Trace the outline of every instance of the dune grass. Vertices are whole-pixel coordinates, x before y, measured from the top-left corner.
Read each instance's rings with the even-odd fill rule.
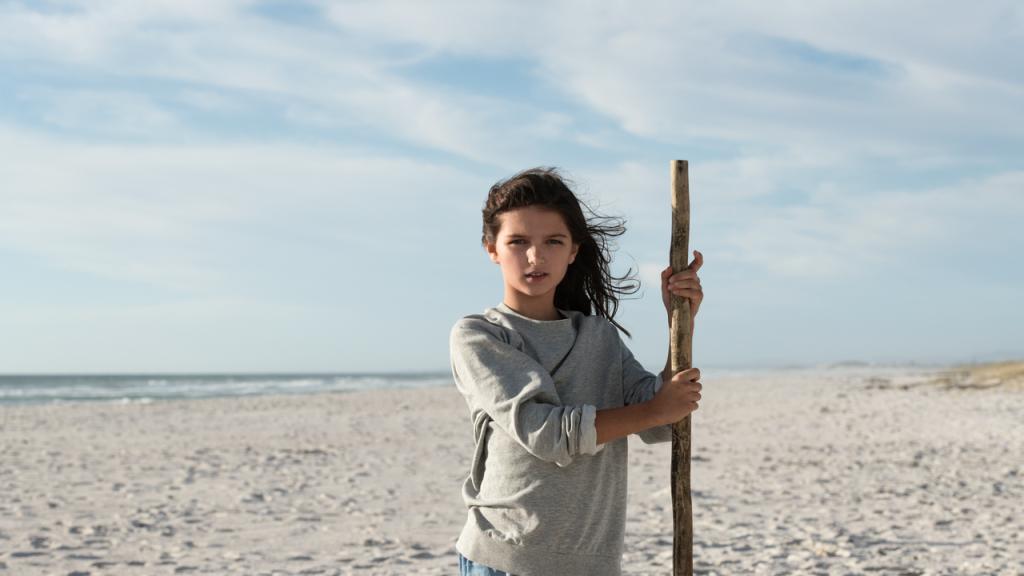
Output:
[[[936,379],[936,383],[948,388],[967,389],[976,389],[999,388],[1024,390],[1024,361],[1008,361],[1004,362],[958,365],[943,372]]]

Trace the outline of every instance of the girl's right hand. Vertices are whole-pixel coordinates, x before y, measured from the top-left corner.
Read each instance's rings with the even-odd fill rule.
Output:
[[[652,410],[657,420],[663,424],[672,424],[681,420],[696,410],[701,396],[700,391],[703,385],[699,382],[700,372],[696,367],[678,372],[669,381],[664,383],[650,402]]]

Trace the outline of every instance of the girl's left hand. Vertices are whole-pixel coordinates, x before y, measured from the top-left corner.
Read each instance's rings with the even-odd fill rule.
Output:
[[[703,294],[698,272],[703,263],[702,254],[694,249],[694,259],[685,270],[672,274],[671,265],[661,272],[662,286],[662,295],[667,314],[671,315],[671,295],[673,294],[690,299],[691,327],[693,319],[696,315],[703,298]]]

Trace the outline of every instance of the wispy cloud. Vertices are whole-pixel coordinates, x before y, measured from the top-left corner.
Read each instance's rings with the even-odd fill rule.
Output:
[[[466,189],[466,177],[450,169],[399,157],[375,157],[354,151],[285,145],[179,146],[86,145],[8,128],[0,131],[0,153],[9,161],[0,173],[4,218],[0,220],[0,244],[41,257],[60,267],[108,277],[151,283],[190,293],[211,294],[230,287],[233,262],[259,258],[269,243],[282,242],[309,251],[319,239],[330,247],[362,252],[368,234],[414,241],[398,222],[411,222],[432,200],[432,188]],[[253,247],[245,242],[256,242],[261,252],[249,255]]]
[[[172,133],[178,130],[180,125],[175,115],[143,94],[115,90],[109,91],[87,90],[59,90],[44,88],[22,91],[18,96],[27,108],[35,108],[44,124],[68,133],[107,135],[118,137],[136,137]]]
[[[838,278],[877,278],[893,266],[913,261],[923,266],[922,258],[957,252],[985,258],[993,246],[1003,246],[1014,234],[1014,221],[1024,216],[1024,171],[1007,171],[979,178],[969,177],[947,184],[906,188],[894,186],[858,190],[823,179],[816,184],[811,180],[800,180],[795,192],[780,185],[788,176],[817,169],[814,165],[795,165],[773,158],[746,157],[737,161],[691,166],[691,204],[700,218],[694,223],[693,247],[714,255],[719,265],[749,267],[774,276],[826,281]],[[670,219],[667,162],[622,164],[588,176],[595,184],[590,191],[607,214],[629,215],[631,234],[653,234],[663,239],[669,233]],[[649,282],[664,265],[644,261]],[[756,189],[731,190],[750,182]]]
[[[951,150],[979,154],[978,142],[963,138],[964,133],[998,135],[1021,142],[1023,122],[1010,127],[998,118],[1021,117],[1015,103],[1022,91],[1020,70],[1010,64],[994,65],[1010,46],[1022,47],[1011,23],[1020,20],[1020,9],[1011,3],[992,3],[981,6],[944,6],[938,15],[932,6],[914,2],[896,7],[886,4],[771,5],[771,9],[733,2],[699,6],[673,3],[609,6],[598,8],[572,1],[544,7],[545,18],[532,18],[533,12],[504,5],[482,5],[464,12],[460,3],[385,2],[336,7],[329,13],[344,30],[399,45],[413,45],[448,54],[526,55],[536,61],[542,80],[583,104],[614,119],[627,133],[670,141],[699,137],[721,139],[745,145],[799,147],[808,150],[824,147],[893,158],[914,149]],[[961,31],[956,37],[935,37],[933,17]],[[929,28],[918,26],[921,13],[930,13]]]
[[[814,192],[806,203],[786,206],[768,206],[737,220],[725,242],[729,249],[722,254],[729,262],[749,263],[774,273],[806,278],[849,277],[877,277],[890,267],[921,259],[921,255],[949,253],[955,248],[981,256],[988,246],[1000,243],[1007,232],[1012,218],[1024,216],[1024,199],[1019,192],[1024,186],[1024,172],[1010,172],[976,181],[967,179],[954,185],[922,190],[881,190],[868,194],[840,194],[826,187]]]
[[[129,84],[137,91],[92,89],[58,98],[43,84],[23,89],[44,122],[110,130],[109,116],[120,110],[117,120],[129,125],[146,111],[146,120],[189,123],[188,115],[169,107],[159,108],[146,94],[165,91],[167,82],[180,83],[184,103],[206,107],[230,97],[243,107],[254,100],[260,104],[248,120],[260,124],[267,120],[255,115],[270,111],[283,124],[355,131],[372,129],[380,140],[410,144],[490,165],[529,154],[529,143],[558,136],[558,128],[567,120],[525,104],[405,80],[392,69],[411,60],[389,56],[389,51],[338,31],[306,29],[254,16],[242,2],[221,2],[206,6],[150,4],[86,4],[73,11],[41,13],[16,5],[6,7],[0,28],[8,39],[0,57],[11,62],[42,61],[54,66],[75,65],[78,75],[88,71],[112,83]],[[190,129],[202,135],[201,121],[192,121]],[[46,79],[29,74],[30,82],[44,84]],[[424,50],[407,50],[414,58]]]
[[[669,143],[711,138],[740,149],[781,147],[813,155],[828,147],[835,153],[898,160],[914,153],[979,157],[990,153],[985,137],[1018,144],[1024,139],[1016,103],[1024,90],[1019,70],[992,57],[1021,42],[1009,23],[1020,19],[1019,8],[1003,2],[930,14],[956,24],[961,33],[939,42],[915,25],[922,6],[780,5],[770,10],[737,3],[691,7],[670,3],[604,7],[599,10],[573,1],[544,6],[544,19],[520,5],[492,4],[383,2],[303,5],[326,16],[329,26],[267,18],[258,2],[223,1],[206,3],[131,3],[69,4],[70,9],[39,13],[19,4],[7,4],[0,20],[6,41],[0,58],[74,65],[109,76],[176,80],[190,90],[230,90],[232,98],[288,98],[274,113],[282,123],[342,130],[371,129],[395,140],[495,166],[528,160],[537,140],[576,147],[593,142],[593,132],[581,127],[579,111],[549,112],[518,99],[520,95],[486,96],[420,82],[403,73],[416,63],[447,56],[504,59],[515,57],[536,63],[531,82],[610,119],[627,134]],[[76,115],[59,109],[47,112],[44,118]],[[125,96],[122,89],[106,101]]]
[[[462,260],[478,256],[479,209],[490,182],[529,165],[561,164],[600,212],[627,217],[630,231],[620,265],[637,261],[648,291],[656,282],[668,229],[668,159],[690,159],[695,219],[693,246],[746,279],[774,283],[882,282],[893,269],[939,270],[950,253],[974,259],[987,294],[1004,294],[1006,246],[1019,245],[1024,137],[1024,68],[1010,55],[1024,51],[1022,8],[1012,1],[975,3],[887,2],[752,4],[748,2],[601,4],[570,0],[551,3],[373,2],[113,1],[0,4],[0,206],[0,248],[74,274],[173,290],[193,302],[151,307],[152,314],[210,310],[234,295],[248,302],[295,298],[377,303],[344,310],[347,318],[390,308],[392,269],[419,279],[468,275]],[[463,301],[483,285],[446,283]]]

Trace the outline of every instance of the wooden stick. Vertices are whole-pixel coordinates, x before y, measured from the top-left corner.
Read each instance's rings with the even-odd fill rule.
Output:
[[[673,557],[673,575],[678,576],[693,576],[693,559],[692,544],[693,540],[690,480],[690,417],[688,416],[673,425],[671,487],[674,524]],[[689,256],[690,214],[688,164],[687,160],[672,160],[670,165],[672,194],[672,229],[670,261],[674,273],[687,269]],[[692,332],[689,300],[673,294],[671,298],[671,326],[670,330],[671,370],[673,375],[692,366]]]

